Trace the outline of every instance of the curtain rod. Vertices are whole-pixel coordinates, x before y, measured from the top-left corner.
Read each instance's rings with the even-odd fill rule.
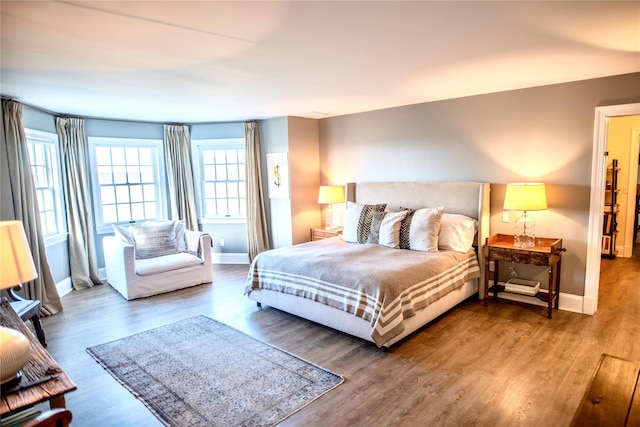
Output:
[[[139,121],[127,119],[116,119],[99,117],[85,116],[72,114],[60,113],[56,112],[18,100],[12,97],[4,95],[0,95],[1,100],[10,100],[21,104],[29,108],[54,116],[68,118],[79,118],[85,120],[115,121],[120,122],[134,123],[168,125],[185,125],[190,126],[197,125],[220,124],[225,124],[242,123],[250,121],[258,121],[256,120],[250,120],[238,122],[202,122],[182,123],[172,122],[150,121]]]

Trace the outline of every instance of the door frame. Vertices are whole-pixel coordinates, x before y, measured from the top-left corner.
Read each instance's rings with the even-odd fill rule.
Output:
[[[594,122],[594,145],[592,157],[592,164],[589,221],[588,230],[585,281],[583,304],[583,313],[592,315],[597,311],[601,254],[602,226],[602,206],[604,205],[605,187],[606,159],[608,124],[608,117],[635,115],[640,114],[640,103],[596,107]]]

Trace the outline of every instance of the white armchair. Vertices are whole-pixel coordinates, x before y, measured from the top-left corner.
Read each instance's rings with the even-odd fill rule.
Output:
[[[154,258],[136,259],[135,246],[127,243],[117,236],[105,236],[102,241],[104,252],[105,264],[108,283],[128,300],[159,294],[205,283],[211,283],[213,278],[211,251],[212,244],[210,235],[198,231],[184,230],[187,251],[168,255],[159,256]]]

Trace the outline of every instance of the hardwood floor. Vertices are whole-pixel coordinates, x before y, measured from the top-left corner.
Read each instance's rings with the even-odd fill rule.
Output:
[[[538,426],[542,425],[565,426],[569,424],[602,353],[640,362],[640,257],[603,261],[598,312],[593,316],[557,311],[552,320],[546,319],[546,308],[507,302],[491,303],[486,309],[478,300],[470,300],[384,353],[371,344],[270,308],[259,308],[242,294],[248,266],[214,265],[214,283],[140,300],[126,301],[108,285],[73,292],[63,298],[64,311],[43,321],[49,344],[48,350],[78,386],[78,390],[67,395],[67,405],[73,412],[75,426],[161,426],[158,420],[131,394],[122,387],[85,352],[86,348],[199,314],[206,315],[344,376],[346,382],[283,422],[281,426]]]

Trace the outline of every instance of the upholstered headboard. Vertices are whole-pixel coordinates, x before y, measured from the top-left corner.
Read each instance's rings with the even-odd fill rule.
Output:
[[[445,212],[465,215],[478,220],[478,231],[476,238],[477,251],[480,263],[481,275],[480,284],[484,279],[484,262],[481,247],[490,233],[489,229],[490,219],[490,184],[479,182],[375,182],[347,183],[346,188],[346,200],[364,204],[387,203],[387,210],[398,210],[402,208],[418,208],[444,206]],[[484,287],[480,285],[480,297],[484,298]]]

